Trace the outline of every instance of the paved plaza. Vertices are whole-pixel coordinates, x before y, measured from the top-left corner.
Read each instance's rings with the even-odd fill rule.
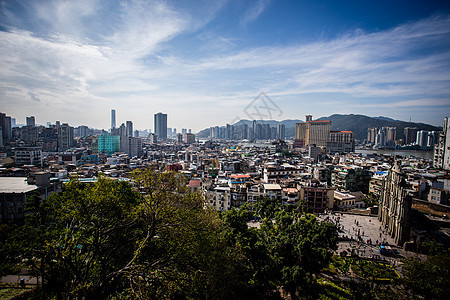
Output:
[[[344,250],[349,253],[353,251],[357,254],[362,257],[383,259],[394,265],[397,265],[401,258],[401,257],[382,256],[378,251],[380,243],[387,243],[393,249],[397,250],[402,257],[420,256],[416,253],[397,248],[394,241],[386,232],[381,223],[376,216],[358,215],[345,213],[335,212],[317,216],[322,221],[327,220],[338,226],[339,230],[339,236],[344,239],[339,242],[336,254],[340,254]]]
[[[318,219],[323,220],[327,219],[339,227],[339,236],[345,238],[352,239],[356,241],[360,241],[374,245],[378,243],[386,243],[390,245],[395,245],[394,240],[390,236],[386,234],[382,227],[381,223],[376,216],[358,215],[343,213],[328,213],[330,214],[320,215]]]

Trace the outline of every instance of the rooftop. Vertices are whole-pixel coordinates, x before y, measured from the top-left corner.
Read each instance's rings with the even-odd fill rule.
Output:
[[[37,189],[38,187],[37,186],[33,184],[29,185],[27,182],[27,177],[0,177],[0,193],[8,194],[9,193],[26,193]]]
[[[264,188],[264,189],[269,190],[281,190],[281,186],[278,184],[263,184]]]

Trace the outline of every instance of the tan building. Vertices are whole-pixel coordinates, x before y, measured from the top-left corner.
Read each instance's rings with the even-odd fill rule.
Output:
[[[344,211],[348,211],[353,209],[356,208],[356,196],[353,195],[349,193],[334,191],[334,199],[335,205],[339,210]]]
[[[315,144],[317,147],[326,148],[329,135],[331,128],[331,121],[327,120],[317,120],[313,121],[311,116],[307,115],[305,123],[296,123],[296,140],[300,141],[304,141],[304,146],[313,145]]]
[[[386,141],[387,143],[391,141],[395,142],[396,140],[396,127],[386,127]]]

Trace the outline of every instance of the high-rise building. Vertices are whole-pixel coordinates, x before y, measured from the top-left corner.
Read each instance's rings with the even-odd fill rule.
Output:
[[[126,121],[126,135],[129,137],[133,137],[133,125],[132,121]]]
[[[225,137],[226,139],[230,139],[232,138],[231,135],[231,129],[232,125],[228,124],[226,124],[226,132]],[[191,133],[190,131],[189,133]]]
[[[375,144],[374,148],[381,148],[386,146],[386,127],[383,127],[379,129],[377,135],[376,134]]]
[[[368,128],[367,142],[371,144],[375,144],[376,140],[377,132],[378,134],[378,129],[376,128]]]
[[[297,144],[303,144],[303,146],[313,145],[314,144],[318,147],[322,148],[326,148],[330,130],[331,130],[331,121],[327,120],[319,120],[313,121],[311,115],[306,115],[306,123],[296,123],[296,140]]]
[[[154,130],[155,134],[159,137],[157,138],[163,140],[167,139],[167,114],[164,114],[160,112],[154,115]]]
[[[78,127],[78,131],[79,137],[87,137],[89,134],[89,130],[88,126],[82,125]]]
[[[25,142],[27,145],[32,146],[30,145],[35,145],[38,140],[39,136],[39,128],[34,126],[24,126],[20,128],[19,129],[20,137],[21,141]]]
[[[187,129],[186,128],[182,128],[182,131],[181,132],[183,136],[187,133]]]
[[[115,153],[120,151],[120,136],[116,135],[107,135],[107,133],[103,131],[103,134],[98,136],[98,153],[104,153],[108,155]]]
[[[315,144],[317,147],[326,148],[326,145],[331,127],[331,121],[327,120],[321,120],[319,121],[308,121],[306,124],[306,136],[305,141],[307,145]]]
[[[33,116],[29,116],[31,117],[26,117],[26,126],[33,126],[34,128],[35,124],[35,117]]]
[[[112,109],[111,112],[111,129],[117,128],[116,127],[116,113],[115,109]]]
[[[195,143],[195,135],[191,133],[185,133],[184,136],[184,143],[188,144],[192,144]]]
[[[355,142],[354,135],[352,131],[330,131],[329,139],[327,143],[327,152],[334,153],[345,153],[354,152],[355,150]]]
[[[396,127],[386,127],[386,143],[389,144],[390,144],[391,140],[395,145],[396,137]]]
[[[423,130],[419,131],[418,131],[416,135],[416,145],[420,146],[421,147],[427,147],[428,141],[429,131]]]
[[[57,127],[58,137],[58,150],[59,152],[64,151],[74,146],[75,142],[74,141],[74,128],[70,126],[66,123],[64,123]]]
[[[439,136],[440,132],[438,131],[430,131],[429,134],[428,138],[427,147],[434,148],[434,145],[438,143],[439,141]]]
[[[2,137],[3,143],[1,144],[8,142],[12,137],[12,128],[11,117],[3,113],[0,113],[0,125],[2,132]]]
[[[413,144],[416,142],[418,128],[414,127],[406,127],[405,129],[404,127],[405,143],[406,145]]]
[[[285,125],[281,123],[277,125],[277,139],[284,140],[285,138]]]
[[[142,156],[143,151],[142,143],[142,139],[136,137],[126,136],[124,137],[120,137],[120,152],[122,152],[126,153],[129,157],[133,157],[137,156],[138,157]]]
[[[119,135],[122,137],[126,137],[127,135],[127,129],[124,123],[123,122],[119,128],[118,127],[119,131]]]
[[[302,148],[305,146],[306,132],[306,123],[297,123],[296,126],[295,138],[295,142],[296,146]]]

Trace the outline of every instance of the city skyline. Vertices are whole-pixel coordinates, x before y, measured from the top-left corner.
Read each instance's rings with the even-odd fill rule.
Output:
[[[276,120],[301,119],[307,113],[320,117],[335,113],[385,116],[405,121],[421,122],[439,126],[450,109],[450,4],[444,1],[425,3],[418,1],[377,2],[368,4],[345,1],[338,4],[331,1],[301,2],[256,1],[247,4],[235,1],[201,2],[120,1],[116,2],[88,1],[45,1],[24,3],[10,0],[0,6],[0,48],[3,54],[0,58],[0,100],[2,111],[16,118],[18,123],[25,123],[25,117],[34,115],[38,124],[60,120],[73,126],[86,125],[96,128],[109,129],[111,108],[116,110],[118,124],[131,119],[136,129],[152,128],[153,114],[162,111],[170,116],[169,127],[190,127],[195,132],[211,126],[230,123],[237,118],[248,119],[243,112],[261,91],[265,92],[284,113]]]

